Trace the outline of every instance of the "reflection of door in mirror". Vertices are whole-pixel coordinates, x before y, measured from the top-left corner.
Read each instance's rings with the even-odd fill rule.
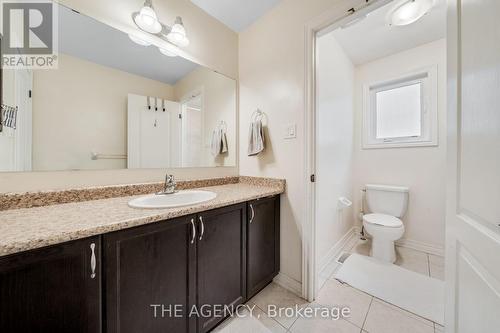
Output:
[[[178,145],[178,125],[179,103],[155,97],[128,94],[128,168],[160,168],[177,167],[179,159],[176,146]]]
[[[0,171],[31,171],[32,157],[32,98],[31,100],[33,81],[33,76],[32,71],[24,69],[3,69],[2,90],[2,103],[7,107],[17,108],[17,111],[10,116],[17,118],[12,123],[11,127],[4,125],[0,134],[0,151],[2,152],[0,160]]]
[[[197,167],[203,165],[202,161],[203,123],[203,95],[202,91],[197,93],[193,94],[182,102],[182,115],[181,117],[182,121],[181,130],[182,136],[181,145],[182,167]]]

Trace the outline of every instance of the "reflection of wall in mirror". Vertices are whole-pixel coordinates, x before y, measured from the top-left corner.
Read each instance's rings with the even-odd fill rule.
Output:
[[[127,140],[127,97],[129,93],[151,96],[173,100],[173,89],[170,85],[100,65],[60,53],[58,70],[35,71],[34,76],[33,115],[33,170],[110,169],[126,169],[127,159],[107,159],[91,160],[91,152],[125,155],[127,150],[126,144]]]
[[[203,115],[202,159],[205,161],[204,166],[231,166],[236,164],[236,83],[235,81],[204,67],[199,67],[177,82],[174,86],[174,92],[176,100],[183,101],[194,91],[198,92],[202,91],[203,95],[202,109]],[[229,151],[225,154],[219,155],[215,157],[211,155],[210,146],[212,131],[218,128],[221,121],[225,121],[227,125],[227,136]]]

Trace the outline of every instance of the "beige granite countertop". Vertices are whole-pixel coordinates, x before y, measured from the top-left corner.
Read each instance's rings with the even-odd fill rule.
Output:
[[[284,193],[284,180],[282,183],[268,184],[250,184],[245,182],[201,188],[217,193],[217,197],[211,201],[191,206],[167,209],[136,209],[128,207],[128,201],[139,196],[119,197],[115,198],[81,202],[68,203],[42,207],[17,209],[0,212],[0,257],[10,254],[101,234],[190,214],[278,194]]]

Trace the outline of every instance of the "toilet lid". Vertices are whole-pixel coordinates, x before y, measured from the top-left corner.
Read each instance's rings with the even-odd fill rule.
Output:
[[[400,219],[393,216],[382,214],[368,214],[363,216],[363,220],[368,223],[379,225],[387,227],[401,227],[403,224],[401,220]]]

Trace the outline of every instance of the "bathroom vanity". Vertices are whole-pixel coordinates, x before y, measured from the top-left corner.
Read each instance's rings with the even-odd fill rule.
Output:
[[[0,257],[0,332],[207,332],[224,320],[222,315],[188,316],[194,305],[201,314],[201,306],[235,306],[243,303],[272,281],[279,271],[279,195],[283,190],[276,187],[257,186],[239,183],[208,187],[219,196],[207,204],[167,210],[138,210],[126,206],[127,197],[26,209],[4,211],[0,220],[0,229],[9,231],[11,237],[17,237],[16,251],[4,240],[0,245],[0,251],[14,252]],[[28,223],[39,223],[40,233],[38,242],[34,240],[35,232],[16,236],[12,227],[22,231]],[[76,225],[81,225],[72,232],[65,226],[77,211]],[[43,232],[53,245],[36,248],[44,239]],[[18,252],[22,247],[19,241],[24,238],[28,241],[23,245],[34,249]],[[93,216],[95,220],[85,227],[78,223]],[[109,212],[96,211],[97,207],[109,207]],[[61,233],[56,234],[53,227],[61,224]],[[114,215],[116,220],[100,224]],[[77,240],[58,242],[67,238],[81,238]],[[83,237],[90,233],[98,233],[89,237]]]

